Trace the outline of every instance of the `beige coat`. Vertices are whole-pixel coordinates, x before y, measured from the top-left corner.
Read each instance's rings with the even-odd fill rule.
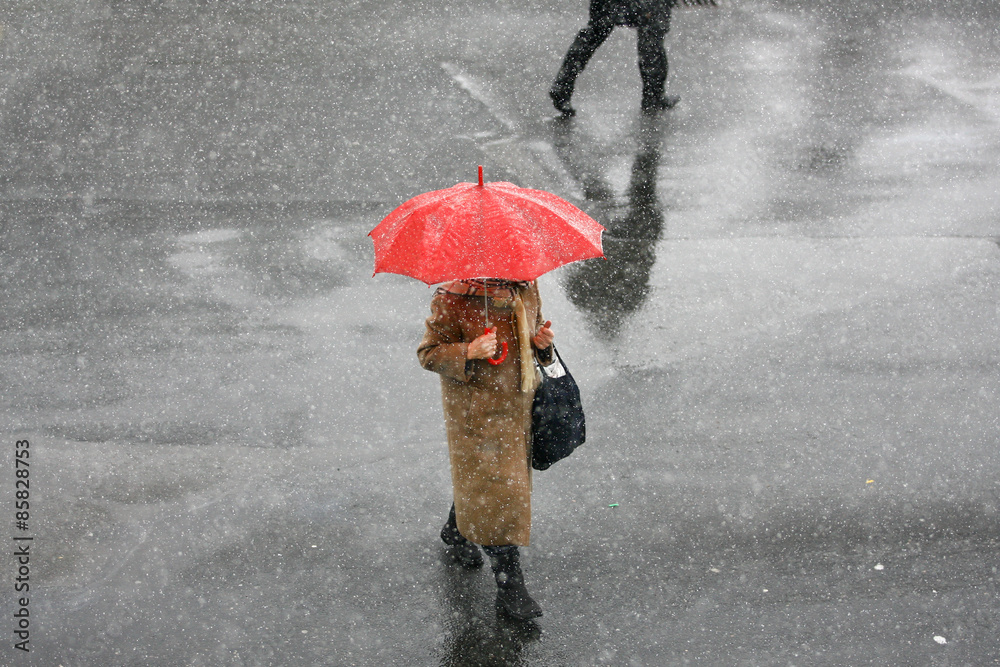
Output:
[[[497,340],[508,344],[508,356],[502,364],[492,365],[485,360],[466,360],[467,345],[485,332],[484,298],[481,292],[466,295],[452,293],[465,287],[462,283],[455,283],[437,291],[431,302],[431,315],[426,321],[426,331],[418,349],[418,357],[423,368],[440,374],[458,529],[467,539],[482,545],[529,545],[531,520],[530,414],[537,371],[531,363],[531,386],[523,387],[515,311],[510,298],[491,298],[489,306],[490,324],[497,327]],[[543,323],[537,283],[519,290],[531,339]],[[550,349],[543,351],[532,350],[542,363],[550,363]]]

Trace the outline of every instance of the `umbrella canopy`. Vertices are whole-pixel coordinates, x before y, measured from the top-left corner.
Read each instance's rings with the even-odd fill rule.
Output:
[[[460,183],[450,188],[421,194],[402,204],[385,218],[370,232],[375,248],[375,273],[386,272],[411,276],[430,285],[450,280],[487,277],[528,282],[547,272],[570,262],[603,256],[601,241],[602,226],[570,203],[548,192],[522,188],[506,182],[483,183],[481,166],[478,183]]]

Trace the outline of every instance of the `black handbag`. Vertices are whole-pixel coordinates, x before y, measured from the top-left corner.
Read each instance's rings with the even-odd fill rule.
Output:
[[[564,373],[561,377],[549,377],[543,368],[542,373],[543,379],[536,391],[532,407],[532,467],[537,470],[544,470],[560,460],[568,456],[585,441],[586,434],[584,414],[578,386],[563,362],[558,352],[553,348],[555,355]]]

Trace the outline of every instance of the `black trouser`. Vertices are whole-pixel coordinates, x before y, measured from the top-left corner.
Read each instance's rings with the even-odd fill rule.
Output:
[[[491,546],[485,545],[481,547],[488,555],[495,558],[500,557],[506,554],[513,554],[517,555],[519,552],[519,547],[515,545],[497,545]]]
[[[553,87],[554,92],[568,99],[572,94],[577,76],[582,72],[593,55],[610,35],[615,27],[614,23],[609,17],[589,22],[587,26],[579,32],[567,53]],[[668,61],[663,42],[666,33],[662,28],[654,26],[641,26],[637,28],[638,38],[638,60],[643,89],[643,99],[649,100],[658,99],[663,96],[668,70]]]
[[[483,545],[482,548],[488,555],[495,557],[501,556],[508,553],[519,551],[517,546],[513,545],[497,545],[493,546]],[[456,512],[454,503],[452,504],[446,524],[445,529],[450,531],[455,535],[461,536],[457,526]]]

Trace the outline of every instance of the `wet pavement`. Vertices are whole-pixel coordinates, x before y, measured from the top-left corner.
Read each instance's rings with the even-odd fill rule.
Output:
[[[676,12],[667,44],[678,107],[653,119],[640,114],[634,33],[616,31],[579,79],[572,122],[555,119],[545,91],[586,12],[584,2],[441,2],[417,12],[407,3],[68,1],[0,7],[0,430],[10,539],[30,536],[30,654],[15,650],[16,562],[4,566],[2,665],[984,665],[1000,663],[998,398],[1000,394],[1000,50],[995,3],[744,2]],[[431,290],[401,276],[373,275],[369,228],[410,195],[472,180],[480,163],[488,179],[550,190],[575,202],[604,224],[608,260],[565,267],[540,280],[546,315],[584,395],[589,441],[573,458],[535,476],[533,545],[523,550],[527,582],[546,612],[537,623],[518,624],[496,614],[490,576],[450,565],[437,538],[451,493],[437,379],[415,363]],[[15,528],[15,442],[30,441],[29,530]]]

